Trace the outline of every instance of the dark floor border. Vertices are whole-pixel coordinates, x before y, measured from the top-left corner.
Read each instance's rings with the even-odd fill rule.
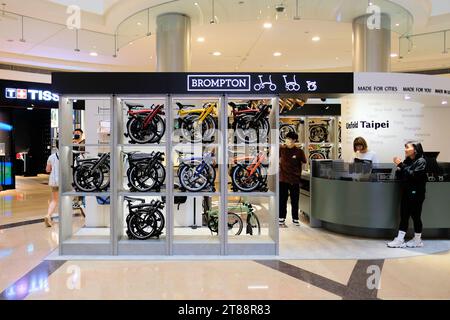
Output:
[[[368,283],[373,284],[377,283],[372,281],[378,276],[378,281],[380,280],[382,268],[383,268],[384,260],[358,260],[351,274],[347,285],[335,281],[301,268],[279,260],[254,260],[254,262],[258,263],[307,283],[338,296],[345,300],[378,300],[378,288],[376,287],[369,288]],[[375,274],[378,270],[379,274]]]
[[[16,222],[8,224],[0,225],[0,230],[8,229],[18,227],[34,224],[44,223],[44,219],[42,218],[39,219],[37,219],[22,221]],[[74,217],[78,217],[82,215],[79,213],[73,215]]]

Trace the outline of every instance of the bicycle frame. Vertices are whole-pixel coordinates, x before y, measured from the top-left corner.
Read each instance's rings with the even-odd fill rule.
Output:
[[[233,162],[236,164],[241,161],[247,161],[251,160],[252,162],[246,167],[247,171],[249,171],[249,176],[251,176],[254,174],[258,167],[260,167],[262,164],[267,158],[264,152],[260,152],[255,156],[249,156],[237,157],[233,158]]]
[[[151,109],[135,110],[131,110],[131,108],[128,112],[128,115],[132,117],[135,116],[143,115],[144,114],[148,114],[144,120],[143,128],[146,129],[151,122],[155,117],[155,116],[159,114],[163,115],[165,114],[163,110],[164,106],[165,105],[157,105],[155,108],[153,104],[150,108]],[[128,107],[130,108],[129,104]]]
[[[203,122],[206,118],[207,116],[211,114],[216,115],[216,110],[215,112],[216,104],[217,103],[205,103],[202,108],[197,108],[193,109],[185,110],[182,109],[178,110],[178,114],[180,117],[184,117],[188,115],[195,114],[200,114],[198,121]]]

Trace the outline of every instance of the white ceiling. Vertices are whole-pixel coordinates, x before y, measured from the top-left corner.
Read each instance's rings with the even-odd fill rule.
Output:
[[[48,1],[62,5],[66,6],[75,5],[80,7],[82,11],[93,13],[99,15],[103,15],[116,3],[121,0],[46,0]]]
[[[350,71],[352,67],[352,28],[350,23],[327,21],[282,19],[273,21],[273,29],[265,30],[262,25],[265,20],[260,14],[246,19],[236,18],[236,14],[243,16],[248,15],[247,10],[241,12],[228,12],[229,22],[223,22],[213,25],[206,23],[194,23],[192,29],[192,71],[253,71],[260,70],[275,71],[279,70],[306,71]],[[33,22],[25,20],[25,42],[20,42],[20,19],[3,19],[0,15],[0,62],[38,66],[57,69],[96,71],[154,71],[156,63],[155,50],[156,45],[154,36],[143,38],[121,48],[117,58],[113,58],[114,50],[114,39],[110,36],[81,31],[78,45],[81,51],[75,52],[75,32],[64,27],[43,22]],[[47,3],[49,7],[69,4],[78,4],[86,11],[97,14],[103,14],[103,18],[99,20],[93,16],[87,16],[86,21],[102,30],[110,29],[105,21],[119,12],[126,17],[140,7],[168,0],[27,0],[34,9],[41,8],[43,3]],[[392,67],[394,71],[406,71],[450,67],[450,56],[442,54],[440,49],[435,52],[426,52],[420,55],[407,56],[403,59],[392,58]],[[392,52],[398,53],[398,38],[393,34],[392,45]],[[255,1],[284,2],[291,5],[295,0],[250,0]],[[25,10],[25,0],[15,0],[13,4]],[[408,0],[409,5],[416,4],[426,4],[429,0]],[[312,42],[311,38],[317,35],[321,37],[321,42]],[[201,16],[208,22],[208,10],[205,9]],[[205,37],[206,41],[201,44],[195,40],[200,36]],[[219,51],[223,54],[217,57],[210,54],[215,51]],[[275,51],[283,53],[279,58],[272,55]],[[89,55],[90,51],[98,53],[96,57]],[[194,0],[185,0],[193,7]],[[428,47],[436,46],[432,42]],[[439,0],[445,2],[450,0]]]
[[[432,0],[432,11],[431,15],[434,16],[442,15],[446,14],[450,14],[450,0]]]

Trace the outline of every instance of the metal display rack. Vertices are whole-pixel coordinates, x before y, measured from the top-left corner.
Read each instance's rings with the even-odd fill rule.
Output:
[[[59,251],[60,255],[117,255],[121,256],[218,255],[278,255],[279,245],[278,222],[278,167],[279,97],[264,95],[190,95],[93,95],[75,96],[64,95],[60,97],[60,113],[59,117],[60,145],[60,244]],[[177,178],[175,170],[174,150],[179,147],[200,147],[200,145],[180,142],[175,139],[176,101],[198,101],[198,105],[207,100],[217,101],[217,126],[216,139],[210,144],[203,143],[201,147],[212,147],[216,148],[217,170],[215,190],[207,190],[203,192],[184,192],[175,188]],[[269,120],[271,130],[268,141],[256,143],[256,149],[265,148],[269,154],[268,169],[267,192],[234,192],[230,186],[231,179],[229,173],[230,163],[229,148],[241,147],[229,141],[232,130],[228,128],[230,114],[228,102],[240,100],[267,100],[272,105]],[[110,143],[89,144],[83,145],[99,152],[110,152],[110,188],[102,192],[76,192],[73,187],[73,146],[72,141],[74,100],[85,100],[87,109],[99,102],[110,107]],[[218,200],[219,220],[218,236],[180,236],[175,226],[175,208],[174,199],[179,196],[194,197],[212,197]],[[159,144],[130,144],[124,137],[126,118],[123,101],[135,101],[149,106],[156,102],[164,104],[166,128],[164,137]],[[127,214],[124,196],[149,199],[162,197],[165,201],[164,215],[166,223],[161,237],[147,240],[129,240],[125,233],[125,218]],[[166,179],[160,191],[143,193],[130,191],[124,182],[126,178],[123,151],[132,151],[147,152],[156,150],[164,152]],[[227,220],[227,209],[237,198],[256,203],[258,208],[264,208],[265,215],[261,217],[261,234],[255,235],[245,234],[245,228],[241,235],[229,235]],[[95,197],[110,198],[107,213],[106,226],[84,226],[80,227],[74,219],[72,202],[74,197]],[[85,210],[87,217],[98,214],[93,210]],[[200,226],[202,222],[197,219],[196,224]],[[84,119],[84,121],[94,121],[94,119]]]

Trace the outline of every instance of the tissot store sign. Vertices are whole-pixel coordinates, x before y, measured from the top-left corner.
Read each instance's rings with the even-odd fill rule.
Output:
[[[77,94],[81,92],[85,94],[197,94],[205,93],[209,94],[213,93],[220,94],[262,94],[279,95],[287,94],[291,95],[300,94],[314,95],[339,93],[346,94],[353,94],[353,73],[239,73],[233,74],[225,73],[107,73],[52,73],[53,92],[68,94]]]
[[[51,91],[51,84],[34,83],[14,81],[0,80],[0,106],[37,107],[54,108],[58,108],[59,96]]]

